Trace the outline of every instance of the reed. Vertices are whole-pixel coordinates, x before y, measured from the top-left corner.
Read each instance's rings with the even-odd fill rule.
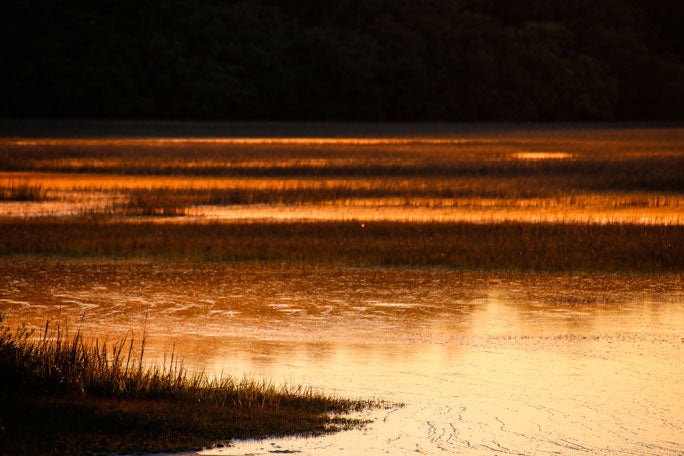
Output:
[[[99,257],[183,258],[204,261],[281,261],[299,263],[325,263],[376,266],[441,266],[464,269],[554,271],[591,271],[680,272],[684,270],[684,226],[668,225],[506,222],[498,223],[341,222],[269,223],[165,223],[88,218],[76,219],[37,218],[33,219],[0,219],[0,255],[18,254]]]
[[[196,448],[235,438],[262,437],[267,435],[316,434],[344,429],[361,425],[361,421],[340,416],[345,413],[375,405],[367,401],[351,401],[324,395],[302,387],[278,387],[263,381],[239,380],[229,377],[210,379],[202,373],[190,375],[173,354],[164,366],[148,366],[143,362],[145,337],[137,345],[132,337],[111,344],[97,341],[88,342],[80,331],[70,332],[66,327],[47,324],[39,336],[25,326],[14,328],[4,325],[0,316],[0,442],[0,454],[91,454],[95,452],[148,451],[176,451]],[[105,426],[95,430],[95,425]]]
[[[392,201],[414,206],[489,205],[495,200],[498,205],[515,204],[515,200],[527,200],[530,205],[533,199],[539,200],[537,205],[551,205],[576,208],[592,206],[640,208],[655,207],[665,207],[676,208],[684,204],[684,197],[676,194],[670,195],[634,192],[599,193],[577,192],[570,188],[561,188],[563,184],[555,181],[555,188],[549,183],[545,184],[541,179],[530,180],[512,179],[483,179],[397,181],[339,181],[335,182],[315,181],[274,182],[268,186],[257,188],[246,185],[221,188],[178,188],[165,186],[129,189],[123,203],[115,203],[110,211],[131,215],[184,215],[188,207],[206,205],[289,205],[328,204],[335,205],[354,204],[360,200],[383,202]]]
[[[41,201],[46,199],[47,195],[46,189],[40,185],[34,184],[28,182],[11,180],[4,185],[0,185],[0,201]]]

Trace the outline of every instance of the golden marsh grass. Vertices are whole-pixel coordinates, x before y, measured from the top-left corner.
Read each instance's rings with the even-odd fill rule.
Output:
[[[52,211],[72,215],[85,211],[134,216],[179,216],[204,212],[190,209],[200,206],[253,206],[361,205],[390,206],[481,208],[497,207],[537,207],[539,211],[596,211],[629,208],[659,209],[659,213],[648,214],[647,220],[675,221],[680,219],[684,186],[684,131],[680,128],[608,128],[533,129],[513,131],[461,132],[458,136],[400,137],[186,138],[0,139],[0,179],[32,179],[64,202],[101,196],[94,202],[74,203],[72,209]],[[521,220],[549,220],[547,214],[532,215]],[[47,206],[26,212],[50,214]],[[630,220],[627,216],[607,220]]]
[[[470,269],[556,271],[631,271],[654,272],[682,271],[684,267],[684,226],[672,225],[554,223],[527,223],[511,222],[487,224],[475,223],[337,222],[279,223],[165,223],[126,221],[92,218],[72,219],[37,218],[33,219],[0,219],[0,254],[56,255],[60,256],[182,258],[215,261],[250,261],[347,264],[373,266],[441,266]]]
[[[5,183],[0,185],[0,201],[41,201],[46,199],[47,195],[46,189],[41,185],[27,181],[21,180],[18,181],[10,179]]]
[[[684,210],[684,130],[680,128],[577,128],[479,132],[437,137],[279,138],[190,138],[0,139],[0,169],[6,179],[30,178],[58,198],[60,206],[51,213],[49,205],[24,206],[26,215],[87,215],[92,218],[2,220],[1,251],[8,254],[21,253],[81,255],[170,255],[222,260],[312,261],[369,264],[447,265],[455,267],[572,270],[579,268],[610,270],[678,270],[680,261],[670,258],[678,249]],[[145,221],[145,217],[166,217],[167,227]],[[11,206],[7,213],[21,216],[22,207]],[[353,230],[370,220],[364,235]],[[211,218],[235,221],[223,227]],[[296,226],[262,221],[291,220]],[[663,225],[643,228],[639,224]],[[181,225],[173,217],[184,218]]]
[[[92,139],[0,140],[1,171],[27,171],[113,174],[260,177],[350,177],[437,178],[502,177],[517,178],[543,176],[559,178],[576,189],[608,190],[682,191],[684,153],[682,129],[671,129],[572,130],[565,132],[521,132],[504,135],[492,134],[435,140],[428,138],[404,138],[399,141],[388,138],[361,138],[351,143],[339,138],[294,138],[186,140],[166,139]]]

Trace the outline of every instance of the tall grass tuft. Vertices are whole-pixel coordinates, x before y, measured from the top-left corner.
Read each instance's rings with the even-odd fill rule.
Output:
[[[171,354],[168,364],[160,366],[147,366],[144,361],[145,335],[137,345],[132,336],[109,344],[96,340],[88,343],[80,330],[72,331],[62,325],[52,325],[49,320],[39,335],[25,326],[14,329],[1,323],[4,317],[0,317],[0,390],[60,394],[65,393],[127,399],[166,399],[200,401],[220,405],[263,408],[287,404],[300,406],[320,412],[347,412],[364,407],[365,403],[339,399],[323,395],[301,387],[278,387],[265,381],[239,380],[226,376],[211,380],[203,373],[190,375],[175,354]]]
[[[6,185],[0,185],[0,201],[41,201],[46,199],[47,193],[46,189],[39,185],[33,185],[27,182],[21,181],[21,182],[10,180]]]
[[[14,329],[3,324],[0,316],[0,455],[62,455],[178,452],[210,446],[236,438],[264,438],[268,436],[313,435],[360,427],[364,421],[340,414],[381,404],[368,401],[347,400],[324,395],[302,387],[278,387],[265,381],[239,380],[229,377],[210,379],[202,373],[190,375],[173,354],[163,366],[148,366],[144,361],[144,338],[137,343],[130,337],[113,343],[91,342],[79,331],[70,331],[64,326],[47,323],[39,334],[23,325]]]

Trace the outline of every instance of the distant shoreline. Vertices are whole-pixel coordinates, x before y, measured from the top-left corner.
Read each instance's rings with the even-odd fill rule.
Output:
[[[643,121],[597,122],[307,122],[275,121],[271,122],[253,121],[240,122],[230,121],[125,120],[85,119],[0,119],[0,137],[59,138],[97,138],[123,137],[132,138],[163,137],[173,138],[222,137],[388,137],[447,137],[472,134],[495,134],[515,132],[547,132],[555,130],[575,130],[579,131],[598,130],[684,128],[684,122]]]

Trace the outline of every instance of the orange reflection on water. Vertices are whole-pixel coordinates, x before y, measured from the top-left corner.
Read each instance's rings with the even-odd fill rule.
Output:
[[[567,159],[572,157],[572,154],[564,152],[522,152],[514,154],[515,158],[523,160],[542,160],[555,159],[553,160],[562,159]]]
[[[365,412],[374,421],[367,429],[311,439],[285,439],[238,443],[236,448],[209,450],[204,454],[273,454],[274,446],[308,455],[410,453],[418,449],[423,454],[460,453],[490,455],[495,447],[517,453],[673,455],[684,450],[684,383],[681,379],[681,363],[684,358],[684,289],[681,276],[515,274],[473,273],[436,269],[364,268],[168,262],[19,259],[0,262],[0,311],[8,313],[10,324],[25,321],[41,327],[45,318],[71,318],[74,325],[83,318],[83,330],[92,337],[111,340],[132,330],[138,340],[147,328],[149,362],[158,362],[175,347],[189,369],[240,376],[244,374],[291,384],[303,384],[348,397],[375,397],[407,404],[403,407]]]
[[[125,146],[153,145],[158,146],[173,144],[215,144],[238,145],[276,145],[280,144],[287,145],[399,145],[408,144],[412,145],[431,144],[442,145],[472,143],[473,139],[420,137],[381,137],[377,138],[357,137],[251,137],[198,138],[187,138],[50,138],[6,140],[0,142],[10,145],[21,146],[94,146],[110,145]],[[501,142],[493,139],[486,142]],[[477,142],[483,142],[480,138]]]
[[[283,222],[356,220],[367,221],[432,222],[456,222],[493,223],[508,221],[517,221],[534,223],[547,222],[625,223],[652,224],[684,224],[684,208],[624,208],[610,209],[600,208],[590,209],[566,207],[547,207],[543,205],[528,205],[529,201],[522,201],[520,205],[513,201],[498,201],[493,204],[481,201],[471,204],[467,201],[453,204],[431,201],[427,207],[407,205],[405,200],[382,201],[386,204],[378,204],[378,200],[368,200],[332,205],[282,206],[204,206],[189,209],[187,213],[191,217],[235,222],[256,221],[279,221]]]

